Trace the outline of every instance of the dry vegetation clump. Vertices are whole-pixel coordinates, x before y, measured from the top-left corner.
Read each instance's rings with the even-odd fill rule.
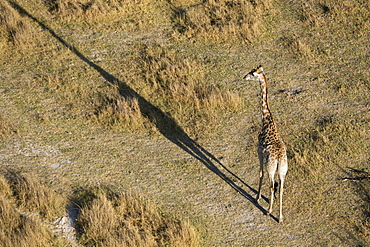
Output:
[[[0,51],[7,49],[15,49],[13,48],[24,50],[28,49],[37,44],[38,38],[36,29],[23,17],[10,5],[8,1],[1,0],[0,3]]]
[[[360,220],[355,224],[360,234],[364,236],[365,239],[370,239],[370,183],[370,171],[369,166],[367,166],[361,170],[357,169],[353,169],[351,175],[349,179],[354,179],[351,181],[354,181],[356,187],[356,191],[364,202],[360,207],[362,211],[361,220]]]
[[[113,128],[117,130],[139,130],[148,124],[148,120],[142,115],[137,97],[127,94],[122,93],[117,82],[110,83],[96,78],[92,70],[85,66],[77,66],[67,70],[55,67],[57,71],[51,74],[41,74],[31,83],[30,87],[39,86],[44,87],[46,91],[50,92],[57,101],[63,104],[66,111],[71,117],[82,116],[86,119],[107,128]],[[81,70],[86,71],[82,76]]]
[[[363,213],[363,218],[356,220],[350,217],[336,220],[343,220],[345,225],[351,225],[351,229],[361,236],[365,237],[369,236],[369,204],[370,179],[366,178],[361,180],[353,179],[354,175],[349,171],[353,170],[359,172],[359,166],[368,169],[367,159],[364,155],[369,149],[367,130],[367,124],[360,120],[355,122],[349,117],[342,113],[325,116],[318,118],[314,127],[300,131],[294,138],[290,140],[289,151],[289,156],[291,170],[289,176],[294,178],[294,185],[292,189],[297,198],[302,198],[295,201],[295,207],[290,209],[298,214],[335,216],[331,211],[333,207],[338,206],[332,198],[333,197],[337,198],[341,196],[339,191],[351,188],[351,193],[358,193],[362,200],[358,202],[358,207],[362,209]],[[333,191],[337,191],[338,194],[332,195]],[[368,173],[362,170],[361,175]],[[345,207],[347,203],[343,203],[342,207]],[[343,178],[349,178],[347,182]],[[340,200],[346,200],[345,197]]]
[[[219,0],[197,1],[197,3],[190,3],[186,5],[180,0],[172,0],[173,8],[173,18],[174,28],[181,34],[189,38],[197,38],[205,40],[220,41],[239,41],[249,43],[255,41],[256,37],[262,34],[266,27],[264,19],[266,16],[272,13],[272,1],[268,0],[260,0],[256,1],[244,0],[237,0],[233,1],[225,0]]]
[[[100,0],[46,0],[44,3],[50,13],[59,18],[66,21],[82,21],[86,23],[97,24],[101,22],[106,22],[110,23],[115,22],[119,25],[124,25],[125,29],[130,28],[135,29],[151,23],[147,20],[153,21],[156,15],[152,9],[156,9],[157,1],[149,0],[135,0],[131,1],[123,0],[112,0],[108,1]]]
[[[110,13],[114,11],[118,11],[123,6],[124,2],[123,0],[105,1],[97,0],[99,1],[83,0],[47,0],[43,2],[50,12],[69,20],[73,19],[84,18],[96,18],[104,14]]]
[[[5,175],[12,191],[12,194],[16,201],[17,206],[21,209],[43,216],[47,219],[51,219],[59,215],[63,215],[65,208],[66,198],[62,196],[50,188],[43,185],[30,176],[24,176],[14,172],[9,172]]]
[[[31,186],[26,186],[25,183],[29,184],[30,180],[18,174],[7,173],[6,177],[0,176],[0,247],[17,246],[21,247],[34,246],[42,246],[44,247],[57,245],[63,243],[63,240],[59,239],[51,233],[44,223],[41,220],[37,215],[50,215],[56,213],[63,214],[63,211],[56,212],[54,208],[64,208],[64,204],[61,204],[61,200],[59,200],[60,196],[52,193],[46,193],[48,197],[40,196],[42,194],[51,189],[47,188],[36,182],[31,182],[34,189],[26,188]],[[19,200],[19,196],[26,194],[28,195]],[[25,207],[24,200],[28,200]],[[51,205],[51,203],[56,203],[56,205]],[[20,210],[22,209],[27,210],[27,211]]]
[[[127,193],[116,193],[108,188],[90,188],[77,190],[70,202],[79,206],[80,210],[77,220],[78,221],[77,230],[80,236],[78,240],[83,246],[196,246],[196,236],[193,228],[186,222],[165,214],[153,204],[143,198]],[[65,215],[68,202],[66,197],[53,191],[29,176],[24,176],[12,171],[7,171],[4,176],[0,176],[0,247],[15,246],[67,246],[67,241],[53,234],[47,227],[55,218]]]
[[[17,246],[21,247],[34,246],[41,246],[45,247],[49,246],[53,246],[53,241],[56,245],[56,240],[52,233],[39,221],[22,215],[16,210],[9,200],[2,195],[0,195],[0,247]]]
[[[141,56],[138,61],[140,71],[139,78],[135,81],[143,81],[139,92],[146,98],[150,99],[151,102],[165,112],[170,114],[181,126],[190,131],[196,132],[204,126],[210,127],[224,116],[221,111],[233,112],[241,106],[242,102],[239,96],[214,83],[207,81],[203,67],[195,61],[188,58],[183,58],[173,52],[158,45],[151,46],[143,46]]]
[[[298,8],[298,20],[302,23],[301,30],[295,32],[288,35],[284,35],[280,40],[284,47],[297,59],[301,62],[318,63],[326,63],[327,58],[333,56],[333,42],[337,41],[344,45],[343,39],[358,42],[359,39],[365,38],[370,27],[370,21],[369,17],[370,9],[370,5],[369,1],[353,0],[354,1],[316,0],[310,0],[299,4],[295,4]],[[290,30],[286,32],[291,33]],[[347,48],[351,46],[350,44]]]
[[[144,127],[148,124],[148,120],[142,115],[139,103],[138,98],[134,97],[127,97],[119,93],[119,89],[114,90],[115,86],[113,86],[113,89],[110,94],[100,95],[94,103],[95,109],[93,117],[97,122],[103,126],[108,127],[121,127],[124,129],[140,129]]]
[[[114,129],[118,131],[133,130],[146,130],[155,128],[150,122],[154,120],[150,116],[155,115],[154,108],[148,110],[148,103],[143,103],[144,99],[149,102],[179,123],[184,128],[195,134],[201,132],[198,130],[208,130],[215,126],[217,122],[225,116],[219,112],[235,112],[243,103],[239,96],[216,84],[207,81],[203,67],[195,61],[188,58],[182,58],[173,51],[158,45],[139,46],[140,54],[131,65],[131,72],[123,75],[123,80],[105,81],[97,80],[93,70],[87,66],[75,66],[67,70],[58,69],[52,74],[41,73],[32,84],[32,88],[36,85],[45,87],[48,92],[50,92],[74,114],[79,115],[83,114],[87,118],[105,127]],[[82,75],[81,70],[85,71]]]
[[[133,63],[127,69],[128,73],[124,73],[121,81],[111,75],[109,81],[97,77],[95,70],[86,64],[70,65],[68,57],[58,55],[59,60],[48,62],[47,66],[56,65],[49,69],[40,70],[29,86],[33,88],[43,87],[51,96],[64,105],[63,109],[72,117],[83,116],[108,128],[112,128],[118,131],[154,129],[154,125],[149,122],[154,120],[147,117],[156,113],[150,111],[143,103],[144,99],[152,104],[176,121],[191,134],[198,134],[204,130],[210,131],[225,116],[224,112],[229,114],[241,108],[242,100],[238,95],[215,83],[210,81],[206,78],[203,66],[194,60],[182,57],[171,50],[158,45],[137,45],[140,55],[133,58]]]
[[[314,61],[318,53],[304,38],[293,35],[294,36],[282,37],[280,40],[283,44],[286,49],[298,60],[302,61],[303,62],[310,62]]]
[[[81,212],[77,220],[81,233],[80,242],[87,246],[196,246],[195,233],[192,227],[187,223],[163,214],[160,210],[151,203],[144,199],[133,195],[129,193],[115,193],[110,190],[97,188],[79,191],[76,198],[79,203]]]
[[[301,20],[308,25],[314,27],[318,27],[321,29],[326,29],[328,28],[332,31],[339,32],[337,31],[344,32],[348,35],[353,35],[354,33],[365,34],[369,27],[369,18],[370,6],[369,1],[355,0],[338,1],[332,0],[312,0],[310,1],[306,1],[302,4],[301,11]]]
[[[336,115],[326,116],[318,119],[315,127],[311,129],[307,129],[303,131],[293,140],[291,148],[292,155],[291,159],[294,164],[297,171],[305,173],[313,178],[321,178],[328,172],[326,168],[330,166],[343,164],[345,160],[350,161],[350,157],[356,154],[361,154],[367,147],[366,138],[366,128],[361,124],[351,123],[347,121],[342,116]]]
[[[5,177],[1,175],[0,178],[0,191],[1,195],[6,196],[10,196],[12,195],[12,191],[9,182],[8,184],[8,180]]]
[[[111,81],[102,83],[96,81],[96,71],[88,65],[71,65],[68,60],[71,58],[62,53],[64,49],[54,52],[44,66],[40,66],[34,80],[29,85],[33,88],[41,86],[45,87],[45,92],[48,92],[64,104],[63,110],[72,117],[83,115],[99,123],[105,127],[126,130],[150,129],[147,124],[154,119],[148,120],[148,113],[143,113],[143,108],[133,90],[129,93],[122,92],[121,85],[126,83],[131,85],[149,102],[181,124],[179,125],[193,133],[197,133],[212,126],[224,116],[220,112],[233,112],[240,106],[242,101],[239,96],[218,85],[207,81],[203,67],[194,60],[183,58],[171,51],[160,46],[150,45],[141,49],[141,54],[137,61],[133,79],[128,72],[126,81],[120,82]],[[121,7],[127,10],[132,5],[147,4],[151,1],[138,1],[127,5],[122,1],[105,2],[101,1],[88,2],[68,1],[60,1],[56,0],[45,2],[49,6],[49,10],[60,16],[88,16],[91,10],[91,15],[95,17],[94,11],[101,12],[103,17],[112,11],[118,11]],[[142,14],[147,13],[144,7]]]

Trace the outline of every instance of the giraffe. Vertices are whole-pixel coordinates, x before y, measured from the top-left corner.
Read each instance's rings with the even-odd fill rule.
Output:
[[[278,183],[275,183],[275,173],[277,172],[280,184],[279,195],[279,222],[283,222],[282,206],[283,202],[282,201],[284,186],[284,182],[288,167],[286,151],[286,147],[282,139],[279,134],[268,105],[267,95],[268,85],[262,66],[260,66],[245,75],[243,79],[250,81],[251,80],[260,82],[262,103],[261,104],[262,114],[262,130],[258,137],[258,154],[260,162],[259,186],[256,200],[258,204],[261,198],[261,189],[265,170],[267,171],[269,179],[270,189],[270,195],[269,208],[267,214],[269,216],[272,212],[273,202],[277,189]]]

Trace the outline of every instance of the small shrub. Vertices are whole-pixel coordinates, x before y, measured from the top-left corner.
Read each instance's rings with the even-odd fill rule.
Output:
[[[294,57],[302,61],[312,61],[315,57],[315,55],[317,55],[310,44],[308,44],[303,38],[295,36],[281,37],[280,41]]]
[[[121,94],[119,88],[112,86],[105,92],[96,93],[100,96],[93,99],[95,99],[93,103],[94,107],[94,113],[93,118],[99,123],[103,126],[111,128],[117,127],[119,126],[125,129],[140,129],[145,126],[147,121],[142,114],[140,107],[138,98],[127,95]]]

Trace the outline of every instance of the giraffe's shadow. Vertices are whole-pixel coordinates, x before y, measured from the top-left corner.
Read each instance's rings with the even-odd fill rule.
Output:
[[[55,33],[52,29],[36,18],[15,2],[9,2],[20,14],[28,17],[40,25],[43,29],[47,31],[57,40],[71,51],[84,62],[88,64],[91,68],[95,70],[110,84],[118,86],[121,95],[127,99],[131,99],[136,98],[138,102],[141,113],[144,116],[152,123],[153,123],[161,134],[173,143],[205,165],[207,168],[218,176],[241,195],[256,206],[262,213],[267,214],[267,212],[263,207],[258,204],[252,195],[242,188],[244,185],[251,193],[256,194],[256,190],[246,183],[224,165],[212,154],[206,150],[194,140],[188,136],[186,132],[177,124],[175,120],[166,114],[161,110],[152,104],[122,81],[112,75],[98,65],[91,61],[85,56],[75,47],[67,42]]]

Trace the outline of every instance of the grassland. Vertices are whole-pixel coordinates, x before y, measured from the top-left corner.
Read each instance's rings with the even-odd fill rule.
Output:
[[[24,236],[40,240],[39,246],[70,246],[69,240],[51,232],[47,225],[66,214],[69,200],[82,203],[76,242],[80,245],[121,245],[121,234],[142,238],[150,246],[164,246],[174,239],[171,245],[230,246],[304,245],[367,246],[370,238],[369,121],[370,62],[369,1],[351,0],[271,1],[267,0],[203,1],[160,0],[110,1],[60,0],[4,1],[0,3],[0,96],[0,162],[3,173],[1,203],[13,220],[8,223],[11,227],[0,236],[14,236],[14,241],[25,241]],[[287,177],[284,209],[286,220],[281,226],[271,217],[264,216],[267,199],[259,206],[254,201],[258,179],[258,161],[256,153],[256,139],[260,127],[259,86],[241,81],[243,74],[259,64],[264,66],[269,82],[269,97],[271,110],[288,148],[290,170]],[[39,187],[29,198],[20,195],[4,170],[36,179]],[[123,216],[132,207],[123,200],[137,194],[140,216],[132,217],[138,225],[146,228],[131,228]],[[41,196],[37,191],[56,200],[52,205],[41,205],[35,200]],[[165,233],[159,236],[143,233]]]

